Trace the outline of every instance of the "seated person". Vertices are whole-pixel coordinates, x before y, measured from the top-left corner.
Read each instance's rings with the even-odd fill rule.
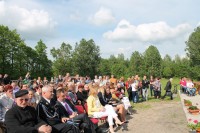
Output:
[[[76,122],[79,123],[80,127],[83,128],[84,128],[84,132],[87,133],[95,133],[95,131],[97,128],[97,126],[92,123],[86,114],[79,114],[78,116],[77,111],[75,107],[69,100],[65,98],[66,96],[65,97],[65,92],[62,88],[61,90],[57,90],[57,102],[55,106],[57,112],[59,116],[62,121],[62,122],[66,122],[72,120],[76,123]]]
[[[115,108],[113,109],[117,110],[117,112],[119,115],[120,120],[123,122],[127,122],[126,119],[126,115],[124,105],[119,103],[114,102],[113,104],[117,105],[113,107]],[[102,87],[100,87],[99,90],[98,95],[101,105],[104,106],[108,104],[109,104],[110,101],[106,101],[105,96],[105,89]]]
[[[23,132],[30,133],[51,133],[52,129],[51,126],[48,125],[43,121],[37,117],[37,114],[34,108],[26,105],[28,105],[28,91],[26,90],[21,90],[15,93],[15,97],[16,105],[14,105],[11,109],[7,111],[5,118],[5,122],[7,130],[8,133],[25,133]]]
[[[187,84],[187,89],[188,95],[193,96],[195,96],[196,92],[196,88],[194,88],[194,85],[191,79],[188,79]]]
[[[28,95],[29,98],[28,105],[33,107],[36,108],[36,100],[34,96],[35,96],[35,92],[33,90],[29,89],[28,92],[29,92]]]
[[[53,87],[47,85],[42,88],[42,97],[39,103],[38,102],[37,110],[39,117],[50,125],[52,126],[52,132],[55,133],[80,133],[79,129],[73,125],[66,123],[60,119],[58,114],[55,109],[55,104],[56,104],[55,100],[52,99],[54,94],[53,91]]]
[[[83,91],[84,86],[80,84],[78,87],[78,90],[76,94],[77,95],[77,99],[80,100],[82,105],[84,105],[85,104],[87,99],[87,95],[86,95],[83,93],[84,89]]]
[[[99,118],[107,116],[108,117],[109,129],[111,133],[114,133],[113,124],[114,126],[113,118],[115,121],[116,125],[121,125],[124,123],[120,121],[117,116],[118,116],[115,111],[111,105],[105,105],[105,107],[102,106],[97,95],[97,89],[99,88],[90,88],[89,96],[87,100],[88,111],[88,115],[92,115],[95,118]]]
[[[12,108],[14,102],[13,95],[13,87],[10,85],[6,85],[4,88],[4,92],[0,97],[0,112],[1,110],[0,115],[0,121],[2,121],[3,123],[5,116],[6,112],[11,108]]]

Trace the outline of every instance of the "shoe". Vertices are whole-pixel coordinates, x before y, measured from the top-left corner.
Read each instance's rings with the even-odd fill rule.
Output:
[[[121,126],[125,124],[125,122],[117,123],[116,121],[116,127]]]
[[[125,123],[129,123],[129,121],[125,120],[127,121],[122,122]]]

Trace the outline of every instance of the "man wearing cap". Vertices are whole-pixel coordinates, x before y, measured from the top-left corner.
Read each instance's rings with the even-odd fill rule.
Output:
[[[56,111],[55,107],[56,101],[52,99],[54,94],[53,92],[53,88],[51,86],[47,85],[42,88],[42,97],[39,103],[38,102],[37,110],[39,114],[39,117],[50,125],[52,126],[52,132],[55,133],[80,133],[79,129],[75,126],[67,123],[62,122],[60,118],[59,119],[59,115]]]
[[[43,121],[37,117],[37,114],[34,108],[29,106],[28,105],[28,91],[26,90],[21,90],[15,93],[15,97],[16,105],[15,105],[9,110],[7,112],[5,116],[5,122],[7,130],[8,133],[25,133],[23,132],[30,133],[51,133],[52,129],[51,126],[48,125]]]

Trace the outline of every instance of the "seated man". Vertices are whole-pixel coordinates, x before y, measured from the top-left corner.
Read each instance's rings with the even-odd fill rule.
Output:
[[[57,102],[55,108],[58,110],[56,110],[59,116],[62,121],[62,122],[66,122],[68,123],[67,121],[73,120],[75,123],[79,123],[80,127],[83,128],[84,128],[84,132],[87,133],[95,133],[97,128],[97,126],[92,123],[86,114],[79,114],[78,116],[77,111],[74,105],[67,99],[66,100],[66,96],[64,90],[60,89],[61,90],[57,90],[56,95],[57,93]]]
[[[23,132],[30,133],[51,133],[52,129],[51,126],[47,125],[44,121],[40,120],[37,116],[37,114],[34,108],[26,105],[28,105],[28,91],[26,90],[21,90],[15,93],[15,97],[16,105],[14,105],[14,107],[7,111],[6,115],[5,116],[5,122],[7,130],[8,133],[25,133]]]
[[[53,88],[51,86],[47,85],[42,88],[42,97],[39,103],[38,102],[37,110],[39,117],[50,125],[52,126],[52,132],[55,133],[80,133],[79,129],[76,126],[66,123],[60,119],[59,114],[56,112],[55,107],[56,102],[52,99],[54,94],[53,92]]]

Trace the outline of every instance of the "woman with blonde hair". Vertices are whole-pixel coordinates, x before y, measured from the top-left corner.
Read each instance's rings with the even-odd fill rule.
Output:
[[[109,100],[105,98],[105,90],[103,87],[99,88],[98,96],[101,104],[103,105],[101,106],[105,106],[109,104],[109,102],[111,102],[115,105],[117,105],[113,107],[116,111],[117,109],[117,113],[119,114],[119,117],[122,122],[126,122],[127,123],[125,115],[125,109],[123,104],[117,103],[114,101],[109,101],[112,99],[109,99]],[[107,92],[110,93],[112,92]]]
[[[117,126],[122,124],[124,123],[120,121],[117,116],[118,116],[115,111],[111,105],[105,105],[105,107],[102,106],[97,95],[97,89],[99,88],[90,88],[89,96],[87,100],[88,111],[88,115],[92,115],[95,118],[99,118],[107,116],[109,118],[107,118],[109,125],[109,129],[111,133],[114,133],[113,125],[114,125],[113,119],[114,119]]]

